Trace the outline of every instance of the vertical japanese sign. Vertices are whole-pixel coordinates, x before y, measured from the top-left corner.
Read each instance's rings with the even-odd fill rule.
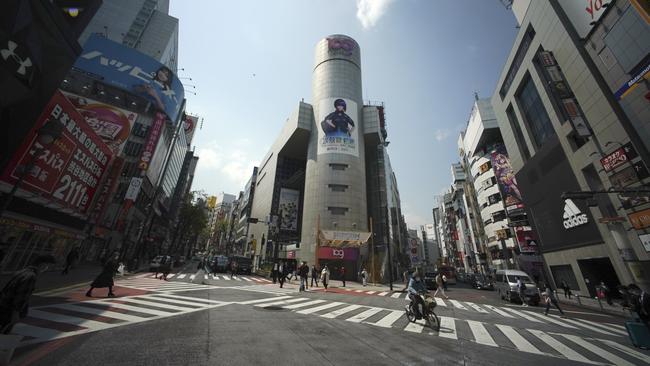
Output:
[[[140,158],[139,167],[142,171],[146,171],[148,169],[152,159],[159,139],[162,133],[162,129],[164,125],[165,119],[164,113],[157,112],[151,127]]]
[[[90,216],[91,221],[98,223],[100,222],[106,208],[108,200],[115,188],[117,184],[124,162],[124,158],[116,157],[114,160],[107,175],[94,206]]]
[[[19,188],[37,193],[66,209],[71,209],[75,212],[85,214],[97,190],[98,184],[112,156],[110,149],[93,130],[70,102],[61,93],[57,91],[44,110],[22,145],[11,160],[2,176],[3,181],[13,184],[17,182],[23,169],[31,163],[32,167],[25,175]],[[49,121],[60,123],[64,126],[61,136],[49,146],[42,146],[37,139],[37,131]]]

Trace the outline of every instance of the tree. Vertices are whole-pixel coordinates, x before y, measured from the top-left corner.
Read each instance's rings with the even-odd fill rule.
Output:
[[[207,225],[207,215],[203,206],[194,201],[194,192],[190,192],[187,196],[180,209],[178,223],[172,244],[172,250],[178,251],[179,247],[181,252],[185,252],[187,248],[186,247],[189,242],[195,242],[199,235],[199,234],[203,232]]]

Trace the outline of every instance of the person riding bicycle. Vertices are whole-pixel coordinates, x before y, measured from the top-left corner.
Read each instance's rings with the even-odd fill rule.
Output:
[[[423,315],[420,310],[420,305],[422,305],[422,309],[424,309],[424,300],[420,293],[426,293],[427,291],[426,287],[418,271],[416,271],[409,281],[408,288],[407,290],[411,301],[411,306],[416,316],[416,319],[421,319]]]

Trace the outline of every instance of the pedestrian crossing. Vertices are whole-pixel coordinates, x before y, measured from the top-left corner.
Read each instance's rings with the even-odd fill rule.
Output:
[[[265,278],[253,276],[249,276],[235,275],[231,277],[229,274],[220,275],[210,273],[212,274],[203,274],[203,280],[237,281],[244,282],[271,283],[272,281]],[[170,273],[167,277],[168,280],[180,280],[189,281],[200,280],[200,278],[196,278],[196,273]],[[153,273],[149,273],[143,276],[137,276],[140,278],[155,278]]]
[[[229,302],[175,295],[171,293],[156,293],[152,294],[93,300],[76,303],[69,303],[41,306],[30,309],[28,317],[16,324],[12,330],[12,334],[24,336],[19,346],[24,346],[116,327],[214,308],[229,304]]]
[[[596,327],[592,322],[575,319],[564,327],[555,322],[543,322],[544,318],[529,314],[534,312],[519,312],[520,314],[531,317],[552,326],[560,332],[528,328],[524,329],[502,324],[497,324],[445,316],[440,316],[441,327],[439,331],[429,328],[424,321],[408,322],[404,311],[335,301],[331,302],[311,298],[285,295],[239,302],[238,304],[264,308],[269,306],[280,307],[302,315],[313,316],[349,323],[363,324],[453,340],[466,340],[490,347],[503,348],[522,352],[559,358],[591,364],[636,365],[635,364],[650,364],[650,356],[634,350],[628,344],[627,338],[620,338],[620,326],[600,324]],[[599,336],[590,336],[588,331],[594,332]],[[603,334],[616,340],[602,338]],[[594,328],[606,333],[595,332]]]
[[[247,291],[258,292],[272,294],[277,294],[282,295],[291,294],[295,295],[298,291],[296,289],[288,288],[281,288],[277,286],[259,285],[246,285],[244,286],[239,286],[227,287],[230,288]]]
[[[207,285],[198,283],[184,282],[170,281],[158,280],[153,278],[143,277],[140,278],[135,277],[131,278],[115,281],[116,286],[131,288],[148,291],[169,292],[178,292],[211,289],[215,287]]]

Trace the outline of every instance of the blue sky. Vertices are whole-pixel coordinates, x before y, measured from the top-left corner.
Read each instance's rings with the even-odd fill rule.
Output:
[[[386,105],[389,152],[400,190],[403,211],[410,228],[432,221],[431,211],[435,197],[451,184],[450,164],[458,160],[457,140],[469,117],[475,90],[482,98],[491,96],[517,32],[515,17],[496,0],[248,0],[227,1],[197,0],[186,1],[171,0],[170,14],[180,20],[179,55],[179,75],[187,85],[185,90],[196,91],[196,96],[188,94],[187,110],[204,118],[203,128],[195,135],[194,144],[200,158],[193,188],[210,194],[238,192],[269,148],[284,122],[302,98],[310,102],[314,47],[319,40],[330,34],[341,33],[353,37],[361,46],[363,92],[364,100],[383,101]]]

